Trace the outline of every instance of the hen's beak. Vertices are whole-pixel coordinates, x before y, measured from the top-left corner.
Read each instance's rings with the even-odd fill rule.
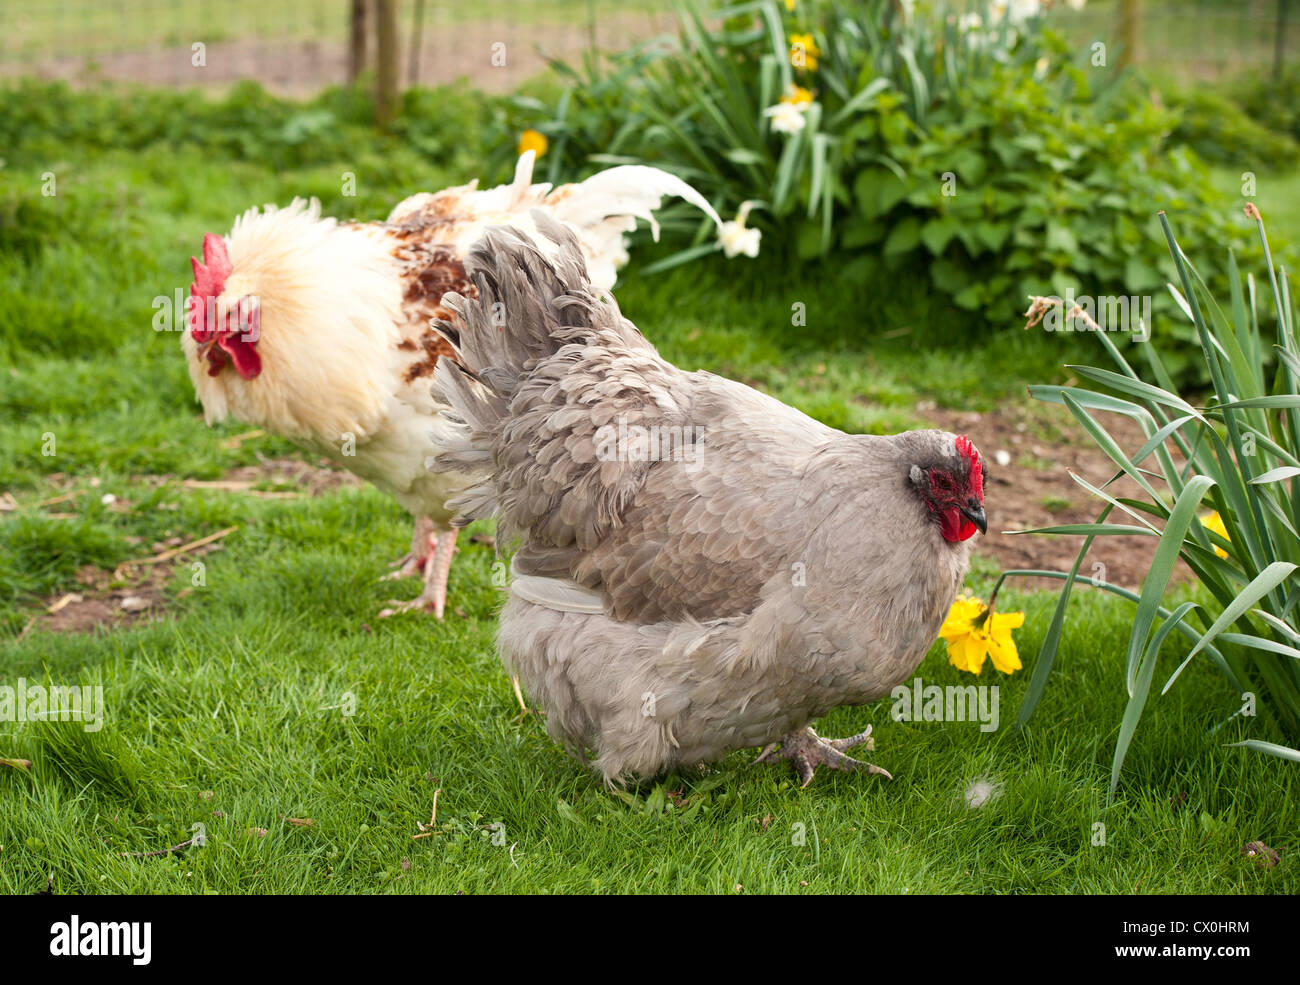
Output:
[[[987,522],[985,513],[981,505],[977,504],[959,507],[960,513],[967,519],[977,527],[981,534],[987,534]]]

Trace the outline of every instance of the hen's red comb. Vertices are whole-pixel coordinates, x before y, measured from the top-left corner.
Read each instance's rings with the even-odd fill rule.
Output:
[[[956,438],[955,444],[958,454],[966,460],[969,466],[970,474],[970,487],[982,503],[983,499],[983,468],[979,454],[967,436],[961,435]]]
[[[222,292],[226,281],[233,269],[224,240],[219,236],[209,233],[204,236],[203,247],[203,263],[192,257],[192,262],[195,280],[191,287],[191,294],[203,298],[218,297]]]

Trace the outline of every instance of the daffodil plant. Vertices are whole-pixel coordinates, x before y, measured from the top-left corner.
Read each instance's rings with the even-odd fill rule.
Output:
[[[1074,474],[1072,479],[1105,504],[1095,522],[1047,527],[1022,533],[1083,536],[1083,545],[1070,572],[1019,570],[1002,574],[1059,578],[1065,583],[1036,662],[1019,720],[1023,726],[1041,698],[1062,637],[1070,594],[1076,584],[1091,585],[1137,603],[1125,660],[1124,686],[1128,697],[1113,758],[1111,788],[1113,793],[1162,658],[1175,662],[1159,693],[1167,692],[1193,660],[1210,660],[1225,677],[1224,705],[1253,710],[1253,695],[1268,696],[1258,704],[1290,746],[1262,739],[1267,726],[1247,713],[1234,713],[1244,738],[1237,745],[1300,762],[1300,598],[1300,347],[1287,273],[1274,265],[1260,212],[1252,203],[1245,212],[1255,224],[1267,266],[1261,286],[1252,276],[1242,279],[1232,252],[1227,259],[1230,298],[1222,307],[1179,247],[1164,213],[1159,217],[1178,278],[1169,288],[1185,318],[1193,324],[1213,389],[1207,401],[1194,401],[1180,396],[1148,329],[1132,340],[1146,364],[1140,373],[1107,334],[1081,308],[1064,314],[1092,332],[1117,367],[1068,366],[1082,386],[1031,386],[1034,397],[1065,406],[1118,470],[1110,481],[1097,486]],[[1155,538],[1157,548],[1139,593],[1096,578],[1077,579],[1084,555],[1097,538],[1136,535]],[[1141,425],[1145,438],[1140,448],[1125,450],[1098,417],[1098,411],[1125,415]],[[1203,590],[1170,609],[1164,603],[1179,558],[1194,572]],[[1142,491],[1138,497],[1119,496],[1108,487],[1125,475]],[[1272,304],[1271,344],[1261,327],[1260,294]],[[1035,297],[1029,311],[1031,322],[1056,301]]]

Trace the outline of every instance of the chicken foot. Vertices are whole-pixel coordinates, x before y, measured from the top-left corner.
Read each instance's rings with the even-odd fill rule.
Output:
[[[428,516],[416,518],[410,551],[395,562],[395,570],[384,576],[379,580],[398,580],[409,577],[413,577],[421,574],[428,559],[435,548],[435,541],[432,521]]]
[[[884,776],[892,780],[892,776],[883,768],[845,756],[845,750],[864,744],[869,751],[874,748],[871,725],[856,735],[840,739],[825,739],[820,736],[810,726],[787,735],[778,743],[769,743],[756,759],[755,763],[771,762],[777,759],[790,759],[800,779],[802,788],[811,784],[817,765],[824,765],[831,769],[850,771],[863,771]]]
[[[425,587],[419,597],[409,601],[390,600],[387,607],[378,614],[381,619],[401,613],[419,609],[433,612],[436,619],[443,619],[450,566],[454,555],[458,531],[452,530],[429,535],[428,539],[433,545],[433,549],[425,559],[422,568]]]

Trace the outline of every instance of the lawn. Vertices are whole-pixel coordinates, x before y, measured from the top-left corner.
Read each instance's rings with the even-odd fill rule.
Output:
[[[277,167],[246,154],[164,142],[92,151],[76,145],[11,147],[0,180],[0,487],[18,508],[0,512],[0,680],[104,685],[106,725],[0,723],[0,757],[33,761],[31,772],[0,765],[0,890],[9,893],[199,892],[892,892],[1297,893],[1295,866],[1258,869],[1239,854],[1254,839],[1286,852],[1300,823],[1294,768],[1225,744],[1271,734],[1266,723],[1231,719],[1240,701],[1211,668],[1199,665],[1144,718],[1115,799],[1106,799],[1132,607],[1080,591],[1047,697],[1023,732],[1014,727],[1028,672],[981,681],[1000,685],[1000,728],[985,734],[973,723],[893,722],[888,703],[839,710],[818,725],[829,736],[875,726],[877,761],[897,779],[823,775],[801,792],[786,766],[749,766],[753,752],[737,753],[711,768],[612,793],[551,743],[535,714],[522,719],[494,650],[493,549],[485,537],[462,537],[445,620],[374,618],[387,598],[417,589],[376,580],[407,544],[410,520],[382,494],[357,484],[289,482],[263,462],[297,461],[319,480],[316,464],[282,441],[202,425],[174,334],[153,331],[154,300],[189,284],[188,256],[244,206],[315,192],[332,213],[373,219],[404,194],[475,177],[462,155],[360,174],[358,199],[337,198],[337,173],[358,166],[350,157]],[[1007,311],[1006,330],[973,336],[925,283],[858,264],[716,259],[651,278],[628,273],[617,294],[624,310],[672,361],[741,378],[847,431],[889,431],[926,423],[927,406],[982,411],[1023,399],[1024,382],[1060,378],[1080,339],[1047,345]],[[78,575],[111,589],[114,569],[178,538],[183,544],[234,527],[210,553],[183,555],[150,585],[156,615],[110,631],[52,632],[41,607],[85,588]],[[1026,611],[1019,647],[1030,668],[1051,614],[1053,594],[1007,592],[1001,607]],[[917,672],[928,684],[969,684],[936,645]],[[194,485],[238,474],[261,477],[233,488]],[[996,570],[977,564],[970,587],[986,592]],[[807,328],[789,326],[793,302],[808,304]],[[203,830],[206,844],[152,856]],[[44,171],[59,175],[57,196],[39,194]],[[657,255],[639,248],[633,267]],[[1184,654],[1168,643],[1169,667]]]

